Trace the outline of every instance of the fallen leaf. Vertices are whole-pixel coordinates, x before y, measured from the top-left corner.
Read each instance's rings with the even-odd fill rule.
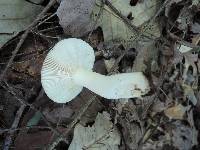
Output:
[[[97,26],[99,26],[102,28],[104,37],[104,42],[109,43],[107,42],[112,42],[115,44],[122,44],[127,48],[133,47],[132,46],[132,42],[135,38],[137,35],[136,31],[135,33],[123,22],[121,18],[114,13],[107,5],[104,5],[103,10],[102,7],[101,9],[102,4],[101,0],[96,0],[96,4],[94,8],[92,13],[92,17],[91,17],[94,22],[97,21]],[[143,26],[145,29],[145,22],[152,18],[157,11],[159,7],[160,3],[158,0],[153,0],[143,1],[139,3],[138,2],[136,6],[131,6],[130,4],[130,0],[123,0],[125,1],[117,0],[111,0],[110,2],[123,16],[128,17],[130,14],[132,19],[129,19],[131,24],[135,25],[136,27],[140,27],[143,31]],[[160,35],[158,24],[156,22],[152,24],[151,24],[149,28],[145,33],[150,36],[153,37],[159,37]],[[102,9],[102,11],[99,18],[98,14],[101,10]]]
[[[193,129],[186,125],[185,125],[179,121],[173,122],[174,126],[172,130],[172,144],[178,149],[183,150],[187,150],[192,149],[192,147],[198,143],[197,140],[198,133],[197,130],[193,130]]]
[[[173,119],[178,119],[182,120],[185,114],[185,113],[188,109],[188,107],[184,107],[182,104],[178,104],[178,105],[168,108],[165,110],[164,111],[165,114],[168,118]]]
[[[135,150],[138,149],[138,144],[141,139],[143,135],[141,127],[137,124],[139,123],[131,122],[127,119],[123,118],[120,118],[120,123],[122,127],[122,133],[125,140],[124,142],[126,143],[127,149],[131,150]]]
[[[116,41],[117,41],[124,45],[124,46],[128,48],[132,47],[132,42],[137,34],[132,32],[132,30],[116,15],[114,13],[108,6],[104,5],[103,10],[101,7],[102,5],[100,0],[86,0],[84,1],[80,0],[76,1],[72,0],[62,0],[56,14],[59,16],[59,21],[64,30],[66,34],[78,37],[82,36],[90,31],[94,30],[94,29],[99,26],[103,29],[104,42],[114,42],[116,45]],[[130,0],[121,1],[119,0],[113,0],[109,2],[111,2],[114,7],[119,11],[126,17],[128,17],[128,15],[132,15],[133,20],[130,20],[131,23],[142,30],[144,30],[145,35],[149,36],[153,38],[160,36],[159,23],[157,22],[152,23],[147,29],[145,23],[154,16],[158,9],[160,4],[160,0],[155,0],[143,1],[139,3],[135,6],[130,6]]]
[[[108,60],[104,60],[107,72],[110,72],[111,68],[113,67],[115,63],[115,59],[113,58],[112,58]]]
[[[71,35],[75,37],[79,37],[82,36],[93,29],[93,25],[90,19],[90,15],[92,12],[93,7],[95,2],[95,0],[62,0],[59,7],[56,12],[59,19],[59,22],[66,34]]]
[[[179,14],[178,18],[176,20],[177,24],[178,23],[177,27],[181,30],[187,30],[189,25],[190,25],[193,20],[193,12],[190,8],[186,7],[183,7],[183,8]]]
[[[196,105],[197,103],[197,99],[191,86],[189,86],[185,84],[182,85],[182,86],[184,90],[184,96],[191,102],[192,102],[193,105]]]
[[[158,50],[155,46],[155,42],[149,41],[151,42],[147,41],[149,42],[139,42],[139,45],[138,43],[136,50],[137,48],[138,53],[136,59],[134,60],[132,70],[135,71],[140,71],[145,72],[147,68],[147,64],[150,64],[151,68],[153,66],[155,67],[151,69],[157,70],[155,66],[159,66],[157,65],[158,57]]]
[[[9,40],[14,37],[21,31],[25,29],[35,18],[42,10],[42,6],[36,5],[24,0],[1,0],[0,3],[0,15],[1,13],[0,20],[0,48]]]
[[[69,147],[69,150],[79,150],[83,149],[92,150],[118,150],[118,147],[120,143],[120,137],[119,133],[117,129],[110,120],[109,116],[105,113],[107,112],[103,112],[103,114],[98,113],[94,125],[91,127],[85,127],[80,124],[77,124],[75,127],[74,132],[74,136],[72,141]]]
[[[197,88],[198,79],[197,75],[198,77],[198,70],[196,64],[196,63],[198,60],[198,53],[192,52],[186,52],[188,53],[184,53],[184,55],[183,55],[185,59],[183,72],[182,77],[184,81],[183,83],[191,86],[194,88]]]
[[[200,33],[200,24],[196,22],[193,24],[192,23],[191,30],[194,34],[195,33]]]
[[[198,45],[198,44],[200,40],[200,33],[196,35],[193,35],[192,40],[192,44],[197,45]]]
[[[51,137],[53,133],[50,131],[38,131],[40,132],[30,133],[26,133],[18,134],[18,135],[15,140],[15,149],[18,150],[35,150],[37,148],[41,149],[45,146],[49,144],[50,144],[50,137]]]

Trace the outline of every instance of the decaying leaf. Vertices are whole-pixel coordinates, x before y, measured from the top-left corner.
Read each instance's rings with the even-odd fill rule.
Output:
[[[126,119],[120,118],[120,124],[121,124],[123,128],[122,130],[123,136],[125,139],[124,143],[125,142],[127,146],[127,149],[131,150],[135,150],[138,149],[138,144],[143,135],[142,134],[142,130],[141,128],[137,123],[128,121],[128,119]]]
[[[187,30],[188,28],[188,24],[189,26],[193,19],[193,13],[191,9],[187,7],[184,7],[181,11],[176,21],[177,21],[178,25],[177,27],[181,30]]]
[[[191,86],[190,86],[183,84],[182,86],[184,90],[184,94],[186,98],[188,98],[189,101],[192,102],[193,105],[196,105],[197,103],[197,99],[195,95],[194,96],[194,92]]]
[[[192,23],[191,30],[194,34],[195,33],[200,33],[200,24],[196,22],[193,24]]]
[[[188,126],[186,125],[185,125],[179,121],[175,121],[177,122],[174,122],[174,128],[172,130],[172,142],[174,146],[178,149],[183,150],[187,150],[192,149],[192,147],[198,143],[197,140],[197,135],[198,135],[196,130],[194,130]]]
[[[91,31],[93,28],[92,24],[90,20],[90,15],[92,11],[94,4],[95,0],[62,0],[60,4],[60,6],[57,11],[57,14],[59,18],[59,22],[60,24],[63,28],[66,34],[76,36],[74,37],[78,37],[82,36],[89,31]]]
[[[83,149],[92,150],[118,150],[118,146],[120,143],[120,137],[119,133],[117,129],[110,120],[105,111],[103,114],[98,114],[94,124],[92,127],[85,127],[80,124],[77,124],[75,127],[74,132],[74,136],[72,141],[69,147],[69,150],[79,150]]]
[[[104,60],[104,61],[106,68],[107,72],[109,72],[114,65],[115,61],[115,60],[116,59],[112,58],[108,60]]]
[[[40,148],[40,149],[49,144],[50,144],[50,137],[51,137],[53,133],[50,131],[40,131],[38,132],[33,133],[27,134],[29,133],[23,133],[18,135],[15,140],[15,149],[18,150],[35,150],[36,148]]]
[[[149,41],[147,42],[139,42],[138,46],[137,44],[137,49],[138,53],[136,59],[135,58],[134,63],[132,69],[134,71],[140,71],[145,72],[147,68],[147,64],[149,64],[149,68],[151,66],[152,69],[156,70],[158,68],[154,67],[157,66],[158,56],[158,50],[155,46],[155,42]]]
[[[108,6],[104,5],[103,10],[101,7],[102,5],[102,1],[100,0],[96,0],[96,4],[93,10],[92,16],[92,20],[95,21],[97,20],[97,25],[102,27],[103,32],[104,36],[104,41],[107,42],[111,42],[119,44],[120,43],[124,45],[126,47],[131,47],[132,42],[137,34],[132,31],[122,20],[122,19],[113,12]],[[136,6],[131,6],[130,4],[130,0],[123,0],[125,1],[117,0],[110,0],[111,4],[124,16],[129,18],[130,22],[137,27],[141,27],[146,22],[150,19],[151,19],[158,9],[159,7],[160,2],[157,0],[150,0],[146,1],[138,2]],[[154,37],[159,37],[160,35],[159,28],[157,23],[155,23],[151,25],[150,29],[146,31],[146,33]],[[102,11],[99,20],[98,18],[98,14],[101,10],[102,9]]]
[[[0,43],[0,47],[1,47],[9,40],[15,36],[21,31],[25,29],[34,19],[41,11],[42,9],[42,7],[38,5],[35,5],[31,3],[24,0],[1,0],[0,3]]]
[[[184,116],[186,111],[188,110],[188,107],[184,107],[182,104],[178,104],[178,105],[171,107],[165,110],[164,111],[165,115],[171,119],[183,119]]]
[[[184,84],[191,85],[189,86],[196,87],[198,82],[196,81],[198,81],[197,78],[197,69],[198,71],[196,64],[196,63],[198,60],[198,53],[193,53],[190,52],[186,53],[183,55],[185,59],[183,74]]]

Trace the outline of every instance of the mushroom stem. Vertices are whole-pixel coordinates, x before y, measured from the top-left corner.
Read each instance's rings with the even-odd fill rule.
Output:
[[[86,70],[80,69],[78,69],[73,77],[75,83],[77,84],[85,87],[97,94],[105,98],[110,99],[130,98],[136,97],[140,97],[148,92],[150,88],[148,82],[146,78],[143,74],[142,72],[127,73],[123,73],[109,76],[102,75],[98,73]]]

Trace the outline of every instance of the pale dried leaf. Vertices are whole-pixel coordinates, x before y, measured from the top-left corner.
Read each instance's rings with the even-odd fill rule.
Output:
[[[94,21],[98,20],[97,25],[102,27],[103,32],[104,36],[104,41],[107,42],[112,42],[115,44],[122,44],[126,47],[132,47],[132,42],[135,38],[138,35],[132,31],[122,20],[122,19],[117,16],[108,6],[104,5],[104,7],[101,13],[101,15],[99,19],[97,18],[102,6],[101,1],[102,0],[96,0],[96,4],[93,10],[92,16],[92,20]],[[157,11],[159,7],[160,3],[161,2],[157,0],[153,0],[143,1],[139,3],[138,2],[136,6],[131,6],[130,4],[130,0],[123,0],[125,1],[117,0],[111,0],[112,5],[124,16],[126,17],[130,14],[132,14],[132,20],[129,21],[135,26],[139,27],[152,18]],[[153,37],[159,37],[160,33],[158,25],[155,21],[151,26],[146,32],[147,34],[152,36],[153,34]]]
[[[176,20],[178,24],[178,28],[181,30],[187,30],[188,29],[188,25],[190,25],[193,20],[193,14],[192,10],[187,7],[184,7],[181,11],[181,12]]]
[[[195,33],[200,33],[200,24],[196,22],[193,24],[192,23],[191,30],[194,34]]]
[[[119,133],[117,129],[110,120],[110,118],[106,115],[104,114],[105,112],[102,114],[98,114],[94,124],[92,127],[85,127],[80,124],[77,124],[75,127],[74,132],[74,136],[72,141],[69,147],[69,150],[79,150],[83,149],[92,150],[118,150],[118,147],[120,143],[120,137]]]
[[[184,55],[183,55],[185,59],[183,74],[184,83],[189,85],[194,84],[195,80],[196,82],[195,78],[197,77],[197,68],[196,63],[198,59],[198,53],[194,53],[188,52],[189,53],[184,53]],[[191,68],[192,66],[192,71],[188,68]]]
[[[113,67],[115,63],[115,59],[113,58],[112,58],[108,60],[104,60],[104,61],[106,68],[107,72],[110,72],[111,68]]]
[[[164,110],[165,115],[171,119],[181,119],[179,120],[183,119],[183,118],[185,114],[188,109],[188,107],[185,107],[181,104],[175,106],[165,109],[167,110]]]
[[[198,104],[197,103],[197,99],[195,95],[194,96],[194,92],[191,86],[190,86],[183,84],[182,86],[184,90],[184,94],[186,98],[187,96],[188,100],[190,100],[193,104],[194,105]]]
[[[134,63],[132,69],[134,71],[140,71],[145,72],[145,71],[147,68],[147,64],[151,64],[151,66],[157,66],[156,63],[157,65],[158,57],[158,50],[155,46],[155,43],[151,41],[149,43],[149,41],[147,42],[141,42],[137,45],[137,49],[138,53],[136,59],[135,58]]]
[[[24,0],[1,0],[0,3],[0,43],[0,47],[1,47],[9,40],[14,37],[21,31],[25,29],[35,18],[42,10],[42,8],[41,6],[32,4]]]
[[[143,127],[140,127],[137,123],[128,121],[128,119],[126,119],[120,118],[120,124],[121,124],[123,128],[122,129],[123,136],[125,140],[126,146],[127,144],[127,149],[131,150],[135,150],[138,149],[138,144],[141,139],[143,135],[142,130],[144,129],[140,129]]]

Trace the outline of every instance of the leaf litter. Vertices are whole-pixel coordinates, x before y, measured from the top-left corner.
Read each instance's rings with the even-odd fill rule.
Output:
[[[79,0],[75,1],[71,0],[63,0],[58,3],[47,13],[45,17],[40,19],[38,23],[29,34],[19,52],[15,58],[5,77],[4,85],[8,85],[9,87],[1,85],[0,91],[0,134],[0,139],[3,149],[14,146],[17,149],[30,149],[39,148],[43,149],[50,147],[49,149],[69,149],[73,150],[84,149],[113,149],[120,150],[131,149],[129,150],[142,149],[146,150],[155,149],[178,149],[182,150],[199,149],[199,126],[200,122],[199,87],[199,67],[200,23],[199,12],[200,4],[199,0],[177,0],[165,1],[151,0],[147,1],[143,0],[127,0],[123,1],[117,0]],[[94,48],[96,56],[96,61],[94,70],[103,74],[109,74],[138,71],[144,72],[150,82],[151,90],[145,97],[131,99],[109,100],[97,97],[79,119],[77,116],[88,100],[95,96],[85,88],[81,94],[72,101],[62,105],[54,103],[44,94],[40,95],[41,88],[40,79],[40,70],[47,51],[61,38],[76,37],[82,38],[91,44]],[[14,34],[5,38],[2,34],[3,40],[0,51],[0,71],[2,71],[8,60],[12,55],[13,47],[17,44],[20,37],[18,33],[24,30],[33,21],[35,17],[45,6],[45,1],[38,1],[31,0],[31,3],[19,1],[25,11],[21,11],[21,16],[29,9],[30,17],[30,21],[16,29]],[[21,97],[28,105],[23,113],[20,117],[20,121],[16,129],[12,129],[13,121],[17,118],[16,113],[22,104],[18,101]],[[5,146],[6,138],[14,130],[10,145]],[[64,138],[58,139],[58,134],[67,132]],[[9,26],[7,27],[3,26],[2,31],[12,31]],[[8,8],[8,13],[12,8]],[[3,44],[10,40],[6,45]],[[61,28],[56,29],[57,26]]]

